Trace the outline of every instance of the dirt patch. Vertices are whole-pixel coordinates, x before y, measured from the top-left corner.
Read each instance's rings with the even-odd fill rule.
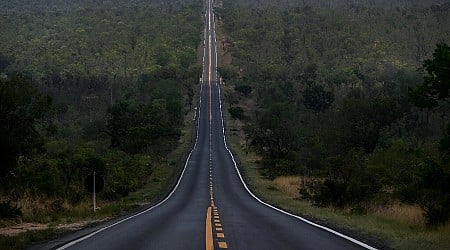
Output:
[[[19,224],[2,228],[0,228],[0,235],[5,236],[14,236],[20,233],[33,230],[41,230],[49,228],[47,224],[37,223],[21,223]]]
[[[93,220],[86,220],[78,222],[66,224],[59,224],[55,226],[49,226],[48,224],[38,223],[22,223],[1,228],[0,229],[0,235],[5,236],[14,236],[24,232],[36,230],[42,230],[52,228],[63,230],[67,230],[72,231],[81,229],[89,225],[94,224],[100,223],[112,219],[110,217],[106,218]]]
[[[107,217],[107,218],[92,220],[87,220],[74,223],[66,224],[60,224],[55,227],[55,228],[60,229],[69,230],[71,231],[80,229],[92,224],[96,224],[110,220],[113,217]]]

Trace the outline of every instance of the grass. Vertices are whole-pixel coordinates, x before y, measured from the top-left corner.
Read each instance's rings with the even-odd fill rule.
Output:
[[[422,210],[419,206],[415,205],[410,205],[404,204],[397,203],[393,204],[390,204],[386,206],[377,206],[369,207],[368,209],[370,213],[378,217],[386,219],[394,219],[401,223],[413,226],[421,226],[425,225],[425,219]]]
[[[57,235],[59,231],[53,228],[42,230],[28,231],[15,236],[0,236],[0,250],[13,250],[24,249],[32,243],[39,242],[52,239]]]
[[[17,203],[24,215],[20,219],[12,220],[0,220],[0,226],[4,227],[14,225],[22,222],[43,223],[47,224],[51,227],[55,227],[61,224],[68,224],[88,220],[100,220],[117,216],[155,202],[165,196],[174,179],[176,179],[179,171],[179,167],[175,165],[167,166],[163,165],[159,165],[153,168],[153,172],[143,187],[123,198],[113,201],[102,199],[100,194],[97,200],[97,210],[93,213],[92,201],[90,197],[75,205],[70,205],[65,201],[60,204],[57,199],[39,198],[24,195]],[[179,157],[181,162],[182,155],[181,149],[178,149],[171,154],[175,157]],[[58,204],[56,209],[51,206],[56,203]],[[182,144],[183,148],[188,145]]]
[[[309,218],[318,223],[335,229],[339,231],[368,242],[375,247],[399,249],[450,249],[450,224],[432,229],[425,227],[422,212],[419,207],[400,204],[393,204],[386,206],[368,206],[368,214],[354,214],[347,210],[317,207],[304,200],[300,199],[298,194],[302,176],[279,177],[272,180],[262,175],[258,163],[260,159],[257,155],[247,150],[244,144],[239,122],[234,121],[230,119],[228,112],[224,112],[227,123],[227,136],[230,147],[237,158],[239,167],[243,173],[250,188],[255,194],[267,202],[295,214]]]

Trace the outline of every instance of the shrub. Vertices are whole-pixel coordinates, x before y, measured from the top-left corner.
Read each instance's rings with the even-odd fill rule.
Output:
[[[232,118],[233,119],[237,119],[242,120],[244,117],[244,110],[240,107],[230,107],[228,110]]]
[[[443,194],[437,190],[429,189],[427,190],[421,190],[419,197],[419,203],[422,209],[427,222],[427,226],[433,226],[441,224],[445,224],[448,220],[450,216],[450,194]]]
[[[248,97],[252,92],[252,87],[248,85],[239,85],[241,86],[237,86],[236,85],[235,90],[239,92],[246,97]]]
[[[0,218],[15,218],[20,217],[23,215],[21,209],[15,205],[12,205],[10,201],[9,200],[7,201],[0,202]]]
[[[420,180],[415,184],[417,192],[417,203],[421,206],[423,210],[429,226],[443,224],[450,218],[450,175],[444,171],[443,167],[432,160],[428,159],[421,164],[420,169]]]
[[[299,174],[300,165],[294,160],[292,159],[273,159],[265,158],[263,161],[264,168],[265,168],[267,172],[266,173],[267,175],[270,179],[274,179],[278,176],[284,176],[295,175]]]
[[[335,159],[335,165],[329,168],[328,175],[321,181],[316,181],[306,184],[306,189],[303,189],[302,196],[313,201],[315,205],[322,206],[327,206],[332,205],[337,207],[354,206],[360,206],[361,203],[370,199],[380,192],[381,188],[377,175],[367,166],[364,154],[360,151],[350,151],[346,156]]]

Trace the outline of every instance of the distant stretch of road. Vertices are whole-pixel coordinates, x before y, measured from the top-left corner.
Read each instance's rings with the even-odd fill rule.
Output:
[[[246,187],[239,172],[233,157],[226,144],[222,114],[221,95],[216,73],[217,57],[215,22],[212,0],[205,0],[205,11],[203,72],[197,122],[197,136],[195,144],[186,161],[184,169],[175,188],[162,202],[139,213],[70,235],[66,235],[49,243],[39,246],[43,248],[88,250],[93,249],[174,249],[191,249],[195,250],[208,249],[276,250],[297,249],[373,249],[368,245],[327,228],[315,224],[266,204],[254,196]]]

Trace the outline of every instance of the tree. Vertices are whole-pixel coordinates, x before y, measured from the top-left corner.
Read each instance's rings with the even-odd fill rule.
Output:
[[[439,150],[441,154],[443,162],[447,162],[448,164],[450,161],[450,124],[447,124],[447,127],[444,133],[444,137],[440,139],[439,144]]]
[[[298,75],[298,80],[300,80],[302,84],[304,84],[310,86],[315,82],[318,75],[317,74],[317,70],[318,66],[315,64],[311,64],[307,66],[304,71],[299,77]]]
[[[423,83],[419,85],[414,89],[410,89],[409,96],[412,103],[419,108],[425,108],[429,109],[437,107],[441,101],[449,102],[450,78],[450,47],[446,44],[438,44],[433,54],[433,59],[424,60],[423,67],[426,73]]]
[[[331,106],[334,101],[334,97],[333,93],[329,91],[325,91],[325,89],[320,85],[315,85],[307,88],[303,91],[303,104],[304,104],[306,108],[313,110],[316,112],[322,112],[326,110]]]
[[[345,154],[338,156],[333,159],[333,165],[328,168],[328,174],[324,180],[309,183],[309,187],[306,192],[304,190],[301,194],[310,199],[317,205],[322,206],[327,206],[331,205],[341,207],[351,205],[355,208],[359,208],[361,202],[369,200],[379,193],[381,189],[379,178],[376,172],[368,167],[365,154],[362,151],[353,149]]]
[[[171,144],[172,140],[180,135],[174,121],[177,118],[180,111],[172,106],[170,100],[162,99],[155,99],[153,103],[148,105],[124,102],[120,102],[112,106],[109,111],[110,116],[107,124],[108,131],[111,137],[111,147],[120,149],[131,154],[144,153],[150,149],[154,149],[159,152],[165,150],[160,140],[164,140],[166,146]]]
[[[440,153],[440,163],[432,159],[425,159],[420,165],[420,170],[417,182],[411,184],[412,189],[416,191],[417,202],[423,209],[429,225],[434,225],[444,223],[450,218],[450,167],[448,163],[449,158],[450,138],[450,124],[446,124],[443,138],[441,138],[438,144],[438,149]],[[410,101],[417,107],[431,109],[435,108],[449,102],[450,78],[450,47],[445,44],[438,44],[433,54],[433,59],[429,59],[424,61],[423,67],[426,72],[423,83],[419,85],[414,89],[409,92]]]
[[[237,106],[235,107],[230,107],[228,110],[232,118],[232,119],[236,120],[237,119],[242,120],[244,117],[244,111],[241,107]]]
[[[345,100],[337,113],[336,122],[337,131],[339,134],[341,145],[340,144],[341,149],[345,150],[353,148],[361,148],[367,153],[372,153],[377,145],[383,129],[389,126],[403,115],[397,102],[391,98],[383,97],[369,98],[371,99],[356,98],[352,97]]]
[[[28,79],[20,75],[13,75],[10,79],[4,80],[0,80],[0,157],[2,164],[0,170],[0,177],[5,177],[14,167],[19,156],[30,153],[34,149],[42,145],[42,138],[38,131],[37,126],[51,106],[51,101],[50,97],[40,93],[29,83]]]
[[[437,164],[436,162],[430,159],[427,159],[419,165],[419,172],[417,181],[411,184],[414,190],[416,190],[416,202],[421,206],[423,210],[429,226],[446,223],[450,216],[450,172],[445,170],[442,165]]]
[[[248,85],[238,85],[240,86],[236,86],[235,89],[237,91],[244,95],[246,97],[248,97],[251,93],[252,91],[252,87]]]
[[[263,110],[258,114],[253,124],[249,124],[245,129],[248,138],[251,139],[253,145],[261,152],[267,155],[271,159],[281,159],[285,157],[294,149],[299,147],[302,139],[301,137],[299,117],[295,105],[288,103],[275,103],[270,105],[267,109]]]
[[[9,59],[7,57],[0,53],[0,73],[4,71],[10,64]]]

